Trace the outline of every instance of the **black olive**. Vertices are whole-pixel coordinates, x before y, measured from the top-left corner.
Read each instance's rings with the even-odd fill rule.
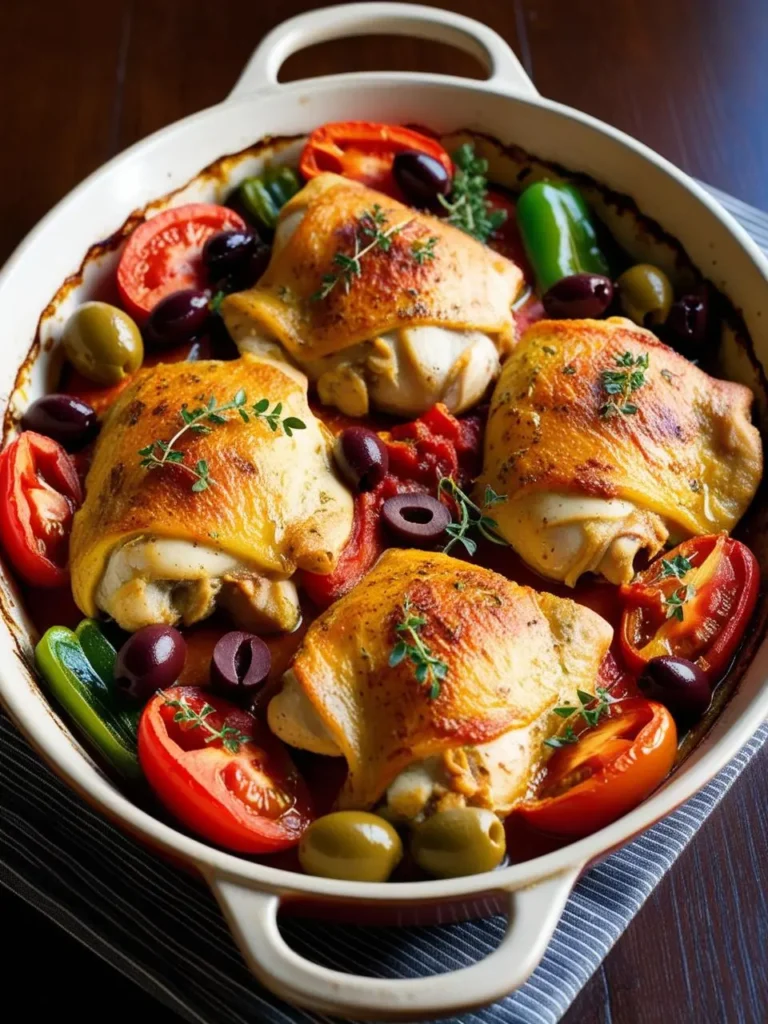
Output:
[[[665,341],[685,356],[690,359],[701,357],[703,348],[707,340],[709,328],[709,304],[705,295],[687,294],[673,302],[663,328],[662,336]]]
[[[389,460],[386,446],[375,432],[362,427],[351,427],[344,430],[337,439],[334,450],[335,459],[344,477],[360,491],[371,491],[387,474]]]
[[[687,721],[701,717],[710,705],[712,693],[711,687],[705,674],[699,666],[687,659],[671,656],[660,656],[650,660],[645,667],[638,681],[638,685],[644,696],[665,705],[676,718]]]
[[[438,197],[450,194],[452,182],[451,178],[445,168],[436,158],[415,150],[400,153],[395,156],[393,164],[393,177],[408,201],[416,207],[438,211],[443,208]]]
[[[48,394],[38,399],[30,405],[22,416],[21,425],[23,430],[31,430],[51,438],[60,443],[67,451],[76,451],[93,439],[98,431],[97,415],[92,407],[74,396],[62,394]]]
[[[199,335],[204,331],[210,316],[209,297],[206,292],[195,289],[184,289],[173,293],[160,300],[150,313],[145,327],[145,338],[148,344],[155,347],[167,347],[184,343]]]
[[[212,235],[205,243],[202,253],[202,259],[208,273],[209,280],[214,281],[231,276],[235,277],[239,276],[252,257],[258,241],[255,234],[248,230],[225,230]]]
[[[381,515],[387,527],[397,539],[413,546],[428,546],[440,539],[451,520],[450,514],[446,506],[432,496],[416,493],[396,495],[387,499],[382,506]]]
[[[604,315],[610,306],[613,298],[613,285],[609,278],[600,275],[588,273],[579,273],[563,278],[554,284],[543,296],[542,303],[547,316],[556,319],[597,319]]]
[[[118,653],[115,666],[115,684],[120,691],[137,703],[145,703],[155,692],[172,686],[177,680],[184,666],[186,657],[186,643],[179,631],[168,625],[150,625],[142,628],[129,637]]]
[[[271,653],[265,642],[255,635],[239,631],[232,631],[221,637],[215,645],[210,668],[210,676],[213,687],[223,695],[232,699],[240,696],[252,698],[257,688],[263,685],[269,673],[271,665]]]

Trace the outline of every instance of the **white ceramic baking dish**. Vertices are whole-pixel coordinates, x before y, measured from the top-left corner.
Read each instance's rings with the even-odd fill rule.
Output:
[[[158,132],[111,161],[66,197],[23,242],[0,274],[0,390],[17,405],[39,395],[56,361],[54,338],[71,306],[96,290],[114,265],[114,245],[92,253],[86,267],[61,291],[62,280],[77,272],[89,245],[116,232],[131,212],[176,189],[159,206],[201,198],[222,198],[222,174],[197,174],[223,154],[239,152],[263,136],[298,135],[325,121],[359,119],[422,124],[444,133],[468,126],[585,174],[633,198],[641,210],[682,242],[693,263],[731,299],[755,342],[758,359],[768,366],[768,263],[743,230],[696,183],[646,147],[593,118],[540,97],[509,47],[491,30],[467,18],[428,7],[367,2],[319,10],[285,22],[262,41],[227,101]],[[552,854],[487,875],[452,880],[378,885],[333,881],[279,870],[223,853],[172,828],[129,801],[98,768],[52,710],[24,661],[30,650],[30,629],[12,582],[4,572],[0,587],[6,622],[0,626],[0,695],[10,714],[47,762],[76,790],[108,817],[154,849],[201,873],[210,884],[253,971],[263,983],[284,998],[319,1012],[350,1016],[412,1019],[453,1013],[496,1000],[523,983],[542,956],[573,884],[585,867],[671,811],[704,785],[738,750],[768,714],[768,649],[762,644],[713,728],[667,784],[642,806],[608,828]],[[383,980],[352,976],[305,961],[285,944],[276,925],[280,904],[322,915],[372,921],[447,921],[503,909],[510,919],[504,940],[489,958],[460,971],[412,980]],[[487,66],[490,78],[482,82],[427,74],[364,73],[278,85],[277,72],[287,56],[304,46],[335,37],[383,32],[421,36],[452,44],[473,54]],[[731,374],[753,383],[759,368],[731,345]],[[643,249],[641,231],[615,223],[629,249]],[[227,163],[232,175],[245,176],[257,157]],[[31,361],[24,365],[41,313],[47,306]]]

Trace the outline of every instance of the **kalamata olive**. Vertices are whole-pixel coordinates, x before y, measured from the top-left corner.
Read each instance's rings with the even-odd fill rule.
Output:
[[[150,313],[145,328],[145,335],[148,343],[156,347],[167,347],[180,344],[187,341],[203,332],[210,316],[209,297],[206,292],[195,289],[184,289],[173,293],[160,300]]]
[[[441,163],[430,155],[416,151],[406,151],[396,155],[393,164],[393,175],[397,184],[409,202],[417,207],[438,210],[442,207],[437,196],[447,196],[451,189],[451,177]]]
[[[239,631],[232,631],[221,637],[215,645],[210,666],[210,679],[214,688],[224,696],[235,699],[241,696],[250,699],[267,678],[271,665],[271,655],[267,644],[260,638],[250,633]]]
[[[373,882],[385,882],[402,858],[402,844],[398,834],[390,823],[377,815],[362,811],[347,810],[332,813],[316,819],[304,833],[299,846],[298,855],[302,867],[308,874],[337,879]]]
[[[389,498],[382,504],[381,515],[387,527],[397,539],[412,546],[427,546],[437,541],[443,534],[451,519],[449,511],[445,505],[433,496],[416,493],[406,493]]]
[[[173,627],[164,625],[150,625],[142,628],[129,637],[118,653],[115,665],[115,683],[119,690],[135,702],[143,704],[158,690],[167,688],[175,683],[184,667],[186,656],[186,643],[180,632]]]
[[[98,431],[98,423],[96,414],[92,407],[78,398],[64,394],[48,394],[38,399],[30,405],[22,416],[21,425],[23,430],[31,430],[54,439],[69,451],[76,451],[93,439]]]
[[[227,294],[251,287],[263,276],[269,264],[271,256],[271,250],[269,246],[257,241],[252,251],[238,268],[233,269],[227,276],[211,279],[211,290],[214,297],[220,292]]]
[[[375,432],[362,427],[351,427],[344,430],[337,438],[334,449],[334,455],[340,470],[349,483],[361,491],[370,491],[383,479],[387,472],[389,462],[388,451],[385,444]]]
[[[99,385],[113,386],[141,367],[144,354],[143,342],[138,327],[129,315],[115,306],[99,301],[89,301],[78,307],[66,322],[62,336],[62,343],[68,358],[79,372]]]
[[[464,876],[493,870],[500,864],[506,851],[506,838],[503,824],[491,810],[477,807],[457,807],[435,813],[415,828],[412,839],[411,851],[415,861],[431,875],[441,878]]]
[[[563,278],[552,286],[543,296],[542,303],[547,316],[554,319],[595,319],[604,315],[613,300],[613,286],[609,278],[600,275],[588,273],[580,273]]]
[[[688,358],[694,358],[701,353],[701,349],[707,338],[709,313],[707,299],[704,295],[687,294],[672,303],[663,330],[663,339]]]
[[[202,257],[210,281],[216,281],[231,276],[238,276],[249,262],[257,244],[257,238],[253,232],[245,230],[225,230],[212,235],[206,242],[203,248]]]
[[[269,264],[271,257],[271,248],[267,245],[260,242],[255,246],[245,272],[246,278],[248,285],[255,283],[263,276]]]
[[[674,297],[672,286],[666,274],[658,268],[649,264],[638,264],[626,270],[617,280],[617,285],[621,307],[625,315],[641,326],[652,327],[663,323],[667,317]]]
[[[696,664],[686,659],[672,656],[661,656],[649,660],[638,681],[638,685],[645,697],[663,704],[678,718],[689,720],[701,717],[707,709],[711,700],[711,687],[703,670]]]

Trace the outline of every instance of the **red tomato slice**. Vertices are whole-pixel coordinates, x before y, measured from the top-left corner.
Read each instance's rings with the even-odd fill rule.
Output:
[[[452,178],[453,168],[450,156],[438,141],[413,130],[401,126],[364,122],[342,122],[326,124],[316,129],[309,137],[301,156],[300,169],[303,176],[309,179],[326,172],[339,174],[401,199],[401,194],[392,176],[392,166],[396,155],[406,151],[418,151],[435,158]]]
[[[0,511],[0,539],[13,566],[26,581],[36,586],[57,587],[66,583],[69,577],[67,564],[69,539],[73,515],[83,500],[82,487],[73,462],[63,448],[51,438],[26,430],[0,456],[0,492],[4,496]]]
[[[653,657],[672,655],[695,661],[714,684],[724,673],[744,633],[756,603],[759,584],[759,568],[755,558],[746,546],[724,534],[689,539],[666,555],[658,558],[630,584],[622,586],[620,593],[625,604],[620,633],[622,656],[629,668],[639,673]]]
[[[356,496],[352,532],[333,571],[327,574],[304,572],[302,576],[302,588],[311,601],[320,609],[326,608],[354,587],[357,582],[368,572],[384,549],[384,541],[380,518],[380,510],[383,499],[381,489],[386,486],[388,497],[398,492],[392,485],[392,478],[387,476],[375,491],[361,493]]]
[[[514,812],[531,825],[545,832],[574,838],[587,835],[611,823],[638,805],[662,782],[673,766],[677,748],[677,733],[673,717],[663,705],[640,698],[630,698],[610,705],[605,717],[595,726],[575,730],[579,742],[558,748],[548,762],[535,799],[519,805]]]
[[[190,830],[225,849],[247,854],[271,853],[295,846],[314,816],[308,790],[282,745],[255,717],[223,699],[194,687],[174,687],[155,696],[145,707],[140,720],[138,734],[139,760],[148,781],[165,807]]]
[[[205,287],[206,278],[201,258],[202,248],[209,237],[223,230],[245,229],[246,224],[236,212],[220,205],[197,203],[169,209],[149,219],[135,229],[128,239],[117,269],[118,290],[125,308],[139,323],[143,322],[150,311],[162,298],[180,289]]]

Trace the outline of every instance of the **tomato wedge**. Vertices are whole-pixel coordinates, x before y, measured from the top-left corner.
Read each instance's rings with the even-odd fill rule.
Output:
[[[201,257],[204,244],[210,236],[223,230],[247,228],[245,222],[234,210],[215,204],[194,203],[169,209],[149,219],[135,229],[128,239],[117,269],[117,285],[125,309],[141,324],[151,310],[161,299],[175,291],[187,288],[203,288],[207,282]]]
[[[0,538],[4,549],[17,572],[29,583],[43,587],[57,587],[66,583],[69,577],[67,564],[69,539],[73,515],[83,500],[81,484],[73,462],[61,445],[49,438],[31,431],[25,431],[0,454],[0,492],[3,496],[0,512]]]
[[[677,730],[672,716],[663,705],[640,698],[631,698],[610,704],[604,718],[591,728],[576,731],[578,742],[558,748],[548,762],[535,799],[519,805],[515,812],[529,824],[544,832],[575,838],[587,835],[611,823],[638,805],[662,782],[673,766],[677,748]]]
[[[649,660],[658,656],[673,655],[695,661],[713,684],[723,675],[744,633],[756,603],[759,585],[759,567],[752,552],[742,543],[722,534],[693,538],[684,542],[666,555],[658,558],[630,584],[622,586],[620,593],[624,603],[620,634],[622,657],[632,671],[640,673]]]
[[[453,168],[450,156],[439,142],[418,132],[401,126],[366,122],[340,122],[324,124],[310,134],[301,156],[300,169],[303,176],[309,179],[326,172],[340,174],[399,199],[403,198],[393,178],[392,167],[396,154],[408,151],[417,151],[435,158],[452,178]]]
[[[138,729],[138,756],[146,778],[165,807],[190,830],[225,849],[248,854],[272,853],[295,846],[313,817],[309,792],[282,745],[255,717],[223,699],[195,687],[174,687],[155,696],[143,710]]]

